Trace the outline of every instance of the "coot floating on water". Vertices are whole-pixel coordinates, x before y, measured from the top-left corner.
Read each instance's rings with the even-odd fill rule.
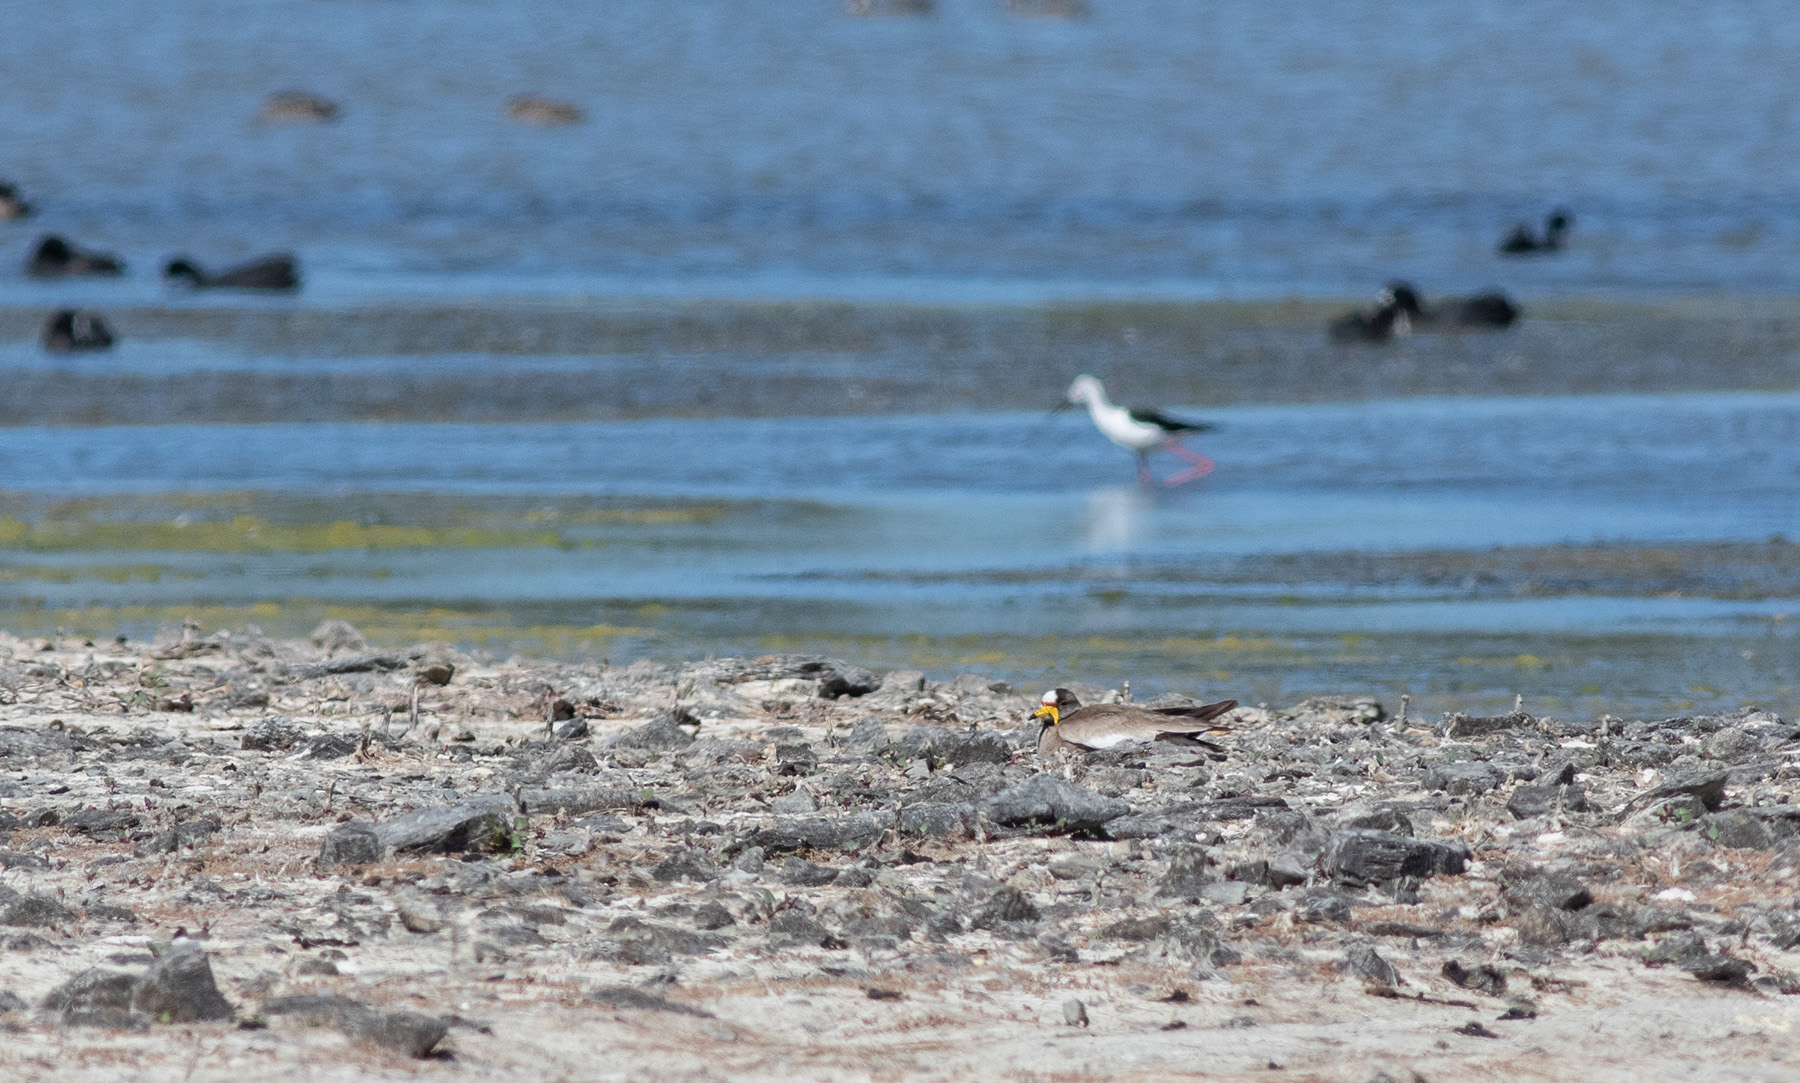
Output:
[[[215,274],[208,274],[187,257],[179,257],[170,261],[162,272],[166,280],[195,288],[210,288],[278,291],[291,291],[299,288],[300,282],[295,257],[284,253],[266,256]]]
[[[1559,251],[1565,247],[1567,236],[1573,225],[1572,212],[1560,209],[1553,212],[1546,218],[1544,231],[1541,237],[1533,233],[1527,224],[1519,223],[1501,242],[1497,250],[1504,255],[1523,255],[1544,254]]]
[[[1416,329],[1461,330],[1502,329],[1508,327],[1520,317],[1522,310],[1501,292],[1492,291],[1467,297],[1446,298],[1427,308],[1416,290],[1406,282],[1395,282],[1388,286],[1385,292]]]
[[[54,353],[91,352],[109,350],[114,345],[114,336],[105,321],[97,314],[79,310],[64,309],[54,313],[46,323],[42,337],[44,349]]]
[[[1408,335],[1412,329],[1411,315],[1394,296],[1391,290],[1384,290],[1378,307],[1372,310],[1353,312],[1337,317],[1328,326],[1329,337],[1337,343],[1380,343]]]
[[[41,278],[95,276],[116,276],[124,273],[124,264],[112,255],[81,250],[59,235],[51,234],[40,239],[24,265],[27,276]]]
[[[20,196],[15,185],[8,183],[0,183],[0,221],[23,219],[32,213],[32,205]]]

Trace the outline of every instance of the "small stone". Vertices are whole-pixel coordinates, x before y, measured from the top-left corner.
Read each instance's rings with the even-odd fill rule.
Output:
[[[1073,1026],[1086,1027],[1090,1025],[1087,1010],[1082,1001],[1078,999],[1072,998],[1065,1001],[1062,1006],[1063,1019],[1066,1025]]]
[[[708,882],[719,878],[720,871],[716,863],[702,851],[684,848],[671,853],[651,869],[651,877],[659,882],[668,883],[681,881]]]
[[[1635,806],[1648,806],[1660,800],[1681,796],[1691,796],[1697,799],[1707,811],[1717,811],[1723,802],[1729,771],[1718,771],[1703,774],[1684,776],[1661,785],[1641,795],[1631,803]]]
[[[0,909],[0,925],[34,927],[50,926],[73,920],[76,915],[55,898],[44,894],[32,893],[18,897]]]
[[[1579,911],[1594,902],[1589,888],[1570,877],[1556,874],[1547,874],[1527,877],[1503,886],[1502,895],[1511,910],[1522,910],[1535,906],[1564,911]]]
[[[347,621],[333,619],[321,622],[312,632],[310,638],[315,645],[333,654],[341,651],[356,652],[367,651],[368,642],[361,632]]]
[[[1423,879],[1440,874],[1460,876],[1467,860],[1467,851],[1460,848],[1374,830],[1354,829],[1336,832],[1332,837],[1324,861],[1325,871],[1334,878],[1356,885],[1384,883],[1404,877]]]
[[[1459,761],[1434,765],[1427,774],[1425,784],[1427,788],[1453,795],[1476,795],[1485,793],[1499,785],[1503,775],[1498,769],[1484,762]]]
[[[290,717],[277,716],[258,720],[246,729],[240,741],[241,747],[247,750],[274,751],[287,751],[295,747],[302,734],[300,726]]]
[[[1367,983],[1388,988],[1396,988],[1402,981],[1396,968],[1378,954],[1372,946],[1360,944],[1350,947],[1343,958],[1335,965],[1336,969],[1361,978]]]
[[[709,931],[736,925],[735,919],[727,908],[717,900],[712,900],[698,907],[693,916],[693,923],[698,930]]]
[[[1507,811],[1517,819],[1524,819],[1545,815],[1557,809],[1567,812],[1580,812],[1589,810],[1585,789],[1579,784],[1562,785],[1518,786],[1509,797],[1506,805]]]
[[[105,1009],[124,1011],[129,1010],[137,977],[127,972],[98,968],[90,968],[79,973],[49,993],[41,1004],[45,1010],[60,1012]]]
[[[381,860],[384,850],[375,826],[367,822],[353,821],[334,828],[322,840],[317,864],[321,869],[346,864],[368,864]]]
[[[447,686],[451,681],[455,672],[455,666],[451,663],[444,660],[421,664],[416,671],[417,677],[420,683],[436,686]]]
[[[676,708],[659,713],[646,723],[615,738],[607,747],[649,751],[670,751],[694,744],[695,736],[687,727],[698,727],[701,721],[693,712],[685,708]]]
[[[417,892],[409,889],[400,893],[396,899],[398,915],[404,928],[414,933],[425,934],[438,932],[444,927],[445,923],[438,907],[433,901]]]
[[[1047,774],[1037,774],[1027,781],[1011,787],[980,803],[980,809],[995,823],[1007,826],[1037,824],[1075,831],[1099,829],[1107,822],[1130,813],[1130,806],[1123,801],[1105,797]]]
[[[1775,846],[1775,840],[1768,827],[1764,822],[1741,809],[1707,814],[1702,818],[1700,832],[1720,845],[1732,849],[1766,850]]]
[[[1478,964],[1472,967],[1465,967],[1460,961],[1452,959],[1444,963],[1441,972],[1443,976],[1458,986],[1496,997],[1503,996],[1507,988],[1507,980],[1504,972],[1490,964]]]
[[[197,943],[178,941],[162,954],[137,983],[132,995],[132,1007],[162,1021],[181,1022],[231,1019],[234,1010],[219,992],[206,953]]]

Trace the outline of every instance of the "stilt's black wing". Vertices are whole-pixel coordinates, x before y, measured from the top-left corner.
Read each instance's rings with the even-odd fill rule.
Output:
[[[1154,410],[1134,410],[1129,410],[1129,415],[1134,421],[1154,425],[1169,433],[1210,431],[1215,427],[1208,423],[1187,421],[1171,417]]]

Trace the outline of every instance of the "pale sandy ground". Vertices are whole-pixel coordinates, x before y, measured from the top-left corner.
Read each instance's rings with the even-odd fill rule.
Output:
[[[302,975],[293,927],[330,929],[317,904],[334,893],[365,893],[390,914],[409,872],[432,876],[458,857],[412,855],[353,870],[316,870],[319,839],[347,814],[384,818],[452,775],[462,793],[503,788],[494,768],[448,760],[448,744],[420,740],[327,762],[236,750],[245,725],[273,711],[350,734],[408,701],[410,673],[372,675],[355,687],[271,682],[272,706],[226,710],[223,696],[260,672],[252,651],[155,660],[145,648],[5,640],[7,688],[0,726],[143,734],[188,748],[182,765],[147,758],[54,772],[34,759],[0,761],[0,809],[18,814],[50,805],[141,809],[152,825],[212,814],[227,828],[209,848],[138,859],[129,840],[97,841],[55,827],[15,829],[5,849],[48,856],[49,869],[4,869],[6,887],[57,894],[77,913],[101,896],[138,913],[137,925],[78,920],[37,930],[50,944],[0,952],[0,985],[33,1005],[0,1018],[0,1080],[311,1080],[457,1078],[524,1080],[1063,1080],[1086,1079],[1482,1080],[1800,1079],[1800,996],[1703,984],[1676,968],[1641,965],[1645,941],[1609,940],[1527,965],[1509,957],[1519,935],[1504,923],[1462,926],[1483,948],[1460,957],[1506,968],[1513,991],[1535,1001],[1536,1019],[1499,1021],[1507,1002],[1456,987],[1438,974],[1446,953],[1425,941],[1389,937],[1374,942],[1404,978],[1397,997],[1377,995],[1333,967],[1358,926],[1382,918],[1431,923],[1450,908],[1491,904],[1502,859],[1518,859],[1520,843],[1491,824],[1443,823],[1475,856],[1465,876],[1427,880],[1419,905],[1365,910],[1345,929],[1219,906],[1224,938],[1245,956],[1198,981],[1192,962],[1091,935],[1120,913],[1078,914],[1059,927],[1080,949],[1079,963],[1056,962],[1035,944],[977,931],[880,947],[770,949],[741,925],[720,950],[645,967],[583,957],[612,920],[681,902],[799,892],[769,879],[663,884],[642,874],[665,851],[657,829],[690,817],[646,809],[629,832],[576,854],[545,853],[541,828],[523,854],[500,862],[517,875],[550,866],[597,895],[586,908],[542,895],[564,918],[538,927],[546,943],[478,961],[478,906],[455,913],[442,933],[389,932],[345,948],[339,976]],[[198,930],[238,1023],[154,1024],[146,1034],[66,1026],[34,1009],[45,994],[81,969],[167,938],[177,926]],[[824,908],[957,881],[972,867],[1054,901],[1073,889],[1032,871],[1072,850],[1127,864],[1146,853],[1139,842],[1024,837],[920,844],[937,862],[885,866],[867,889],[807,889]],[[530,663],[481,664],[463,657],[450,687],[427,689],[421,727],[472,733],[477,747],[541,734],[531,680],[548,678],[562,690],[608,679]],[[280,1016],[249,1030],[260,995],[334,991],[378,1007],[457,1017],[437,1059],[416,1060]],[[1699,908],[1789,901],[1799,882],[1783,851],[1707,851],[1713,879],[1694,885]],[[816,741],[856,706],[779,702],[775,718],[729,687],[689,693],[719,708],[702,729],[748,738],[773,725],[797,725]],[[1650,851],[1591,881],[1600,899],[1638,899],[1683,881]],[[636,985],[712,1017],[606,1007],[584,998],[589,988]],[[147,669],[161,674],[159,693],[190,687],[201,708],[190,714],[146,710],[137,699]],[[1531,841],[1543,858],[1584,854],[1583,839],[1616,836],[1617,827],[1568,828]],[[594,725],[594,751],[657,707],[649,692]],[[1772,975],[1800,961],[1747,935],[1731,949]],[[1343,795],[1295,779],[1276,784],[1296,806],[1336,807]],[[235,893],[259,886],[278,892],[264,905],[187,894],[201,877]],[[264,656],[263,674],[309,649],[285,643]],[[705,814],[728,827],[768,818],[723,808]],[[1091,1025],[1066,1025],[1063,1004],[1083,1000]],[[1456,1033],[1478,1019],[1498,1037]]]

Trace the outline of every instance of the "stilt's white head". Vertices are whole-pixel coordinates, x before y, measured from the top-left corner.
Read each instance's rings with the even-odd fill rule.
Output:
[[[1071,384],[1067,393],[1067,400],[1072,404],[1093,405],[1105,404],[1107,400],[1102,382],[1093,376],[1084,374],[1077,377]]]

